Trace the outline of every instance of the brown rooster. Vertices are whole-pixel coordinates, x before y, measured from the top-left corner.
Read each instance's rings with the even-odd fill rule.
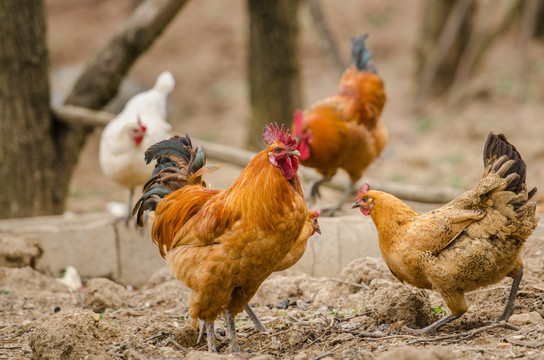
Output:
[[[264,140],[269,146],[255,156],[231,186],[225,190],[206,189],[201,176],[214,169],[205,166],[205,154],[202,148],[193,149],[189,136],[162,141],[150,147],[146,153],[146,162],[157,159],[154,175],[144,187],[144,193],[132,212],[137,213],[138,224],[142,225],[146,209],[154,211],[151,217],[153,241],[157,244],[162,255],[171,266],[177,278],[192,290],[190,302],[190,316],[195,327],[199,319],[204,321],[207,335],[208,349],[216,352],[213,321],[222,312],[226,322],[232,351],[239,351],[233,317],[244,309],[262,282],[271,274],[297,241],[307,222],[308,212],[297,173],[299,153],[296,149],[296,140],[276,124],[266,127],[263,132]]]
[[[354,204],[365,215],[370,215],[378,232],[380,250],[385,261],[394,276],[404,283],[408,283],[420,288],[438,290],[452,313],[419,331],[428,333],[464,314],[467,309],[464,293],[495,283],[507,276],[514,278],[507,305],[499,320],[508,320],[514,309],[514,301],[523,272],[521,253],[525,241],[531,234],[537,225],[534,202],[529,201],[536,191],[536,187],[528,192],[525,181],[526,166],[517,150],[501,135],[490,133],[484,147],[484,173],[478,185],[442,207],[421,215],[395,197],[383,192],[370,190],[367,183],[360,190]]]
[[[350,182],[346,188],[343,196],[337,207],[327,211],[324,215],[330,215],[346,201],[352,192],[355,184],[362,176],[366,168],[380,155],[388,141],[388,131],[380,116],[386,100],[383,80],[376,74],[374,63],[370,60],[371,52],[363,45],[368,34],[356,39],[352,39],[353,48],[352,52],[353,64],[345,71],[340,80],[336,94],[320,101],[304,112],[297,110],[294,117],[293,133],[299,142],[298,149],[301,153],[300,160],[302,165],[316,169],[324,177],[320,180],[312,183],[308,192],[308,202],[311,204],[319,194],[319,187],[323,182],[331,179],[339,169],[345,170],[349,176]]]

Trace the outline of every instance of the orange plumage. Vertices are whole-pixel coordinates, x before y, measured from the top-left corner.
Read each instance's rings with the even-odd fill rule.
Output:
[[[362,176],[364,171],[380,154],[387,143],[388,137],[388,131],[380,116],[386,100],[384,85],[382,80],[375,72],[374,66],[370,58],[370,53],[364,46],[366,35],[361,38],[353,40],[353,59],[355,63],[346,70],[340,80],[336,94],[316,103],[310,108],[304,111],[297,111],[294,118],[293,133],[299,141],[300,160],[302,165],[314,168],[323,176],[323,180],[312,186],[308,197],[313,198],[318,195],[318,187],[321,182],[331,179],[339,169],[345,170],[350,178],[350,185],[347,189],[341,203],[346,200],[354,185]]]
[[[154,210],[152,234],[153,239],[172,268],[177,278],[191,288],[190,315],[195,326],[198,319],[204,320],[208,329],[219,314],[227,310],[234,316],[243,310],[262,282],[275,270],[277,265],[288,253],[298,239],[307,220],[307,209],[297,171],[298,167],[296,141],[277,127],[266,127],[263,135],[269,146],[255,156],[231,186],[225,190],[209,189],[200,184],[191,185],[185,178],[199,167],[190,168],[191,159],[199,158],[191,146],[184,146],[189,150],[188,161],[175,161],[179,169],[166,174],[171,179],[182,179],[178,190],[160,184],[162,169],[172,161],[160,159],[171,157],[171,151],[160,151],[155,175],[145,187],[144,194],[134,210],[141,218],[145,209]],[[208,331],[208,345],[212,351],[216,346],[210,343],[211,336]]]
[[[318,221],[319,211],[312,211],[314,212],[308,210],[306,221],[302,230],[298,238],[288,253],[276,266],[275,271],[282,271],[287,269],[291,267],[297,263],[303,255],[306,249],[308,239],[316,232],[321,233]]]

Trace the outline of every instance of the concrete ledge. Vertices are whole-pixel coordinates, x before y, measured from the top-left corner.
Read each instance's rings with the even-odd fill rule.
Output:
[[[17,219],[0,221],[0,237],[10,237],[29,238],[35,240],[44,252],[35,265],[38,270],[56,276],[69,265],[76,267],[83,278],[106,276],[124,284],[130,284],[137,287],[142,286],[155,271],[164,267],[165,263],[151,239],[149,226],[142,230],[132,227],[126,228],[122,222],[115,224],[112,216],[106,213],[86,214]],[[292,269],[304,272],[314,276],[338,276],[340,272],[350,261],[365,256],[380,257],[376,230],[370,218],[358,214],[333,218],[319,217],[322,235],[316,234],[309,239],[307,250],[301,259]],[[527,243],[526,252],[534,255],[542,252],[544,247],[544,227],[541,223]]]
[[[98,277],[109,277],[122,283],[137,286],[143,285],[150,275],[165,264],[157,248],[151,241],[149,228],[139,230],[132,227],[126,228],[123,223],[114,224],[114,218],[107,213],[91,213],[93,214],[55,216],[5,220],[0,221],[0,237],[9,234],[22,238],[30,238],[36,240],[43,251],[43,255],[36,260],[35,269],[59,277],[60,271],[70,265],[75,267],[83,278]]]

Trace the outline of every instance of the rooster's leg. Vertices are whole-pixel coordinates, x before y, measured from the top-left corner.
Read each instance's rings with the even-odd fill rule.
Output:
[[[334,216],[334,213],[341,210],[343,205],[350,197],[352,193],[355,186],[355,183],[350,181],[346,187],[342,196],[342,197],[336,207],[324,209],[323,208],[321,214],[324,216]]]
[[[318,197],[322,197],[321,196],[319,192],[319,186],[326,181],[330,180],[329,178],[325,177],[323,177],[323,178],[319,180],[315,180],[311,182],[310,183],[308,187],[308,192],[306,196],[306,201],[308,204],[308,206],[310,206],[316,201]]]
[[[507,321],[510,317],[515,309],[514,303],[515,299],[523,273],[523,265],[521,265],[517,275],[516,276],[513,281],[508,301],[504,311],[502,315],[498,319],[498,321]]]
[[[211,352],[217,352],[217,350],[215,342],[214,321],[205,321],[205,325],[207,337],[207,341],[208,351]]]
[[[234,317],[231,312],[230,310],[226,309],[224,311],[225,322],[227,323],[227,328],[230,345],[230,348],[232,352],[240,352],[235,326]]]
[[[448,315],[435,322],[428,326],[422,329],[412,329],[405,326],[402,329],[409,332],[418,333],[428,334],[433,332],[442,326],[460,317],[462,315]]]
[[[197,339],[196,344],[199,344],[201,341],[204,335],[205,331],[205,325],[204,321],[200,320],[199,321],[199,334]]]
[[[244,309],[250,318],[253,322],[255,326],[255,328],[261,332],[267,332],[267,329],[257,316],[250,305],[248,304],[247,304]]]

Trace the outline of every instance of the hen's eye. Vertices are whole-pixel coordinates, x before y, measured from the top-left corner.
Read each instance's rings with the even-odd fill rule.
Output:
[[[273,150],[277,153],[280,153],[281,152],[281,148],[278,147]]]
[[[368,197],[363,197],[362,200],[364,202],[368,201]]]

